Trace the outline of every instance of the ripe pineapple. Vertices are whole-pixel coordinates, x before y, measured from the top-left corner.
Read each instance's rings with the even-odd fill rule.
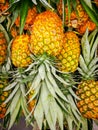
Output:
[[[62,0],[60,0],[58,4],[57,5],[57,10],[60,16],[62,17],[62,11],[63,13],[62,8]],[[76,14],[74,10],[73,10],[70,15],[70,20],[72,20],[76,19]],[[66,20],[65,22],[68,22],[68,18],[69,20],[68,15],[68,8],[66,4],[65,9],[66,17],[65,21]]]
[[[23,114],[27,117],[29,112],[27,104],[27,99],[25,95],[26,95],[27,84],[26,84],[29,79],[26,74],[25,72],[25,68],[30,65],[32,61],[30,56],[29,43],[29,35],[20,35],[16,36],[12,42],[11,49],[11,59],[14,66],[13,65],[13,70],[10,70],[10,78],[12,79],[9,83],[9,84],[4,90],[4,91],[11,90],[12,90],[10,95],[9,96],[5,101],[4,103],[7,104],[5,103],[9,104],[7,110],[7,114],[10,114],[10,117],[8,121],[8,129],[10,129],[17,120],[18,115],[23,115]],[[29,122],[30,121],[28,117],[27,122]],[[12,87],[9,87],[10,86]]]
[[[3,64],[6,58],[7,52],[7,43],[4,33],[0,31],[0,65]]]
[[[20,36],[16,36],[12,44],[11,51],[11,55],[12,63],[13,63],[15,67],[27,67],[32,61],[30,56],[29,43],[29,36],[27,35],[18,35]]]
[[[3,91],[6,86],[7,86],[8,82],[6,79],[2,78],[0,78],[0,118],[4,118],[5,116],[5,114],[7,110],[7,104],[4,104],[5,99],[6,100],[10,93],[10,91]]]
[[[2,15],[2,11],[4,15],[6,15],[10,13],[6,10],[9,8],[9,4],[8,0],[7,0],[3,3],[0,3],[0,12]],[[3,12],[4,10],[5,12]],[[6,12],[6,11],[7,11],[8,12]]]
[[[31,35],[30,46],[31,51],[35,54],[44,54],[42,53],[46,52],[50,55],[56,56],[57,55],[61,52],[61,50],[63,42],[63,38],[64,36],[63,31],[62,22],[58,15],[54,12],[50,11],[47,11],[40,13],[36,18],[32,27]]]
[[[58,58],[59,62],[59,69],[64,72],[72,72],[76,71],[76,70],[78,66],[79,59],[80,53],[80,45],[78,36],[72,31],[67,31],[69,32],[65,32],[64,37],[64,41],[61,53],[59,54],[57,58]]]
[[[26,30],[30,30],[31,26],[32,26],[37,15],[38,15],[36,7],[35,6],[31,8],[29,8],[28,13],[25,24],[24,29]],[[18,28],[20,24],[20,18],[19,15],[15,22],[15,24]]]
[[[80,67],[78,69],[81,75],[82,79],[82,80],[78,86],[78,88],[76,92],[76,93],[80,99],[81,100],[77,102],[77,106],[79,109],[82,115],[87,118],[94,119],[98,119],[98,81],[96,81],[95,77],[96,77],[95,75],[98,69],[97,63],[98,61],[96,53],[96,49],[98,44],[97,39],[98,41],[98,36],[96,34],[97,31],[96,30],[89,35],[87,30],[84,35],[81,41],[82,47],[82,53],[80,57]]]
[[[11,36],[14,38],[19,35],[19,28],[14,25],[15,26],[11,27],[10,32]]]
[[[87,29],[91,32],[96,28],[96,24],[89,19],[85,22],[85,23],[77,28],[77,30],[80,34],[84,34],[86,29],[89,28]]]
[[[76,28],[78,28],[78,26],[82,25],[87,21],[88,17],[87,13],[85,11],[79,1],[77,0],[76,11],[74,10],[73,9],[71,5],[71,10],[70,19],[69,21],[68,14],[68,7],[66,4],[65,9],[66,16],[65,23],[66,24],[71,27]],[[59,4],[57,5],[57,9],[60,15],[62,16],[62,0],[60,0]],[[72,6],[72,3],[71,4]]]
[[[65,9],[66,14],[65,25],[67,25],[69,27],[75,28],[77,32],[81,34],[82,35],[83,35],[88,27],[89,31],[93,31],[96,27],[96,25],[90,18],[86,12],[83,8],[80,2],[78,1],[80,0],[77,0],[76,11],[74,10],[73,9],[71,5],[71,9],[70,20],[68,16],[68,10],[69,12],[68,7],[66,4]],[[61,17],[62,15],[62,0],[60,0],[59,5],[58,3],[57,9]]]

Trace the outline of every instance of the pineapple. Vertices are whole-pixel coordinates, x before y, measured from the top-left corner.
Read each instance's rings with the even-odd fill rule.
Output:
[[[48,54],[44,53],[43,55],[37,56],[33,56],[34,61],[26,70],[29,75],[28,76],[30,80],[30,85],[28,90],[26,94],[27,97],[28,95],[28,106],[30,111],[28,117],[35,120],[37,122],[39,129],[43,129],[43,126],[47,129],[56,130],[56,124],[58,123],[59,126],[61,130],[63,130],[63,122],[67,121],[69,130],[73,130],[71,129],[75,124],[75,128],[80,128],[80,126],[83,127],[83,124],[82,119],[86,124],[86,120],[82,118],[77,108],[73,98],[78,99],[78,97],[77,97],[72,89],[73,87],[73,83],[72,79],[70,80],[71,75],[70,77],[66,72],[66,77],[64,73],[64,78],[61,76],[63,73],[58,70],[57,69],[55,66],[56,64],[55,59],[51,57]],[[45,121],[47,125],[45,127],[44,125]],[[82,129],[85,130],[87,130],[86,127]],[[65,116],[65,121],[64,119]],[[62,109],[63,107],[63,111]]]
[[[27,99],[25,95],[26,95],[27,86],[27,82],[29,79],[26,74],[25,69],[28,66],[32,63],[32,58],[31,60],[30,53],[31,55],[29,48],[29,35],[20,35],[16,36],[12,42],[11,47],[11,55],[12,65],[14,65],[12,71],[11,69],[9,74],[11,79],[12,79],[4,90],[5,91],[12,90],[12,91],[8,98],[4,101],[4,104],[8,103],[8,107],[7,110],[6,115],[9,114],[10,116],[9,120],[8,121],[8,129],[10,129],[17,120],[17,117],[18,119],[19,115],[23,115],[24,114],[27,118],[27,116],[29,112],[27,104]],[[27,122],[29,122],[30,121],[28,117]]]
[[[79,59],[80,53],[80,44],[78,36],[72,31],[67,31],[66,33],[65,31],[64,37],[64,41],[61,53],[59,54],[57,58],[58,58],[59,62],[59,69],[64,72],[72,72],[76,71],[76,70],[78,66]]]
[[[4,62],[6,58],[7,52],[7,43],[4,33],[0,31],[0,64],[1,66]]]
[[[3,91],[6,86],[8,85],[8,81],[6,79],[2,78],[0,78],[0,118],[4,118],[5,116],[5,114],[7,110],[7,104],[4,104],[5,99],[6,100],[10,93],[10,91]]]
[[[87,29],[91,32],[96,28],[96,24],[89,19],[82,25],[81,25],[77,28],[77,32],[81,34],[84,34],[87,28],[89,28]]]
[[[87,118],[94,119],[98,119],[98,81],[96,81],[95,76],[96,78],[96,73],[98,68],[97,64],[98,60],[96,52],[96,49],[98,44],[97,40],[98,42],[98,36],[96,34],[97,30],[96,30],[89,35],[88,30],[86,30],[85,34],[83,36],[81,41],[82,47],[82,54],[80,56],[80,67],[78,69],[79,73],[80,72],[82,79],[82,80],[78,86],[78,88],[76,92],[76,93],[80,99],[77,103],[77,107],[78,107],[82,115]]]
[[[19,35],[19,28],[14,25],[15,26],[11,27],[10,32],[11,36],[14,38]]]
[[[78,28],[78,26],[82,25],[87,21],[88,17],[87,13],[85,11],[79,1],[77,0],[76,10],[73,10],[72,7],[72,2],[71,5],[71,10],[70,19],[69,21],[68,12],[69,11],[68,8],[67,4],[65,7],[65,11],[66,15],[65,24],[68,24],[66,25],[74,28]],[[62,15],[62,0],[60,0],[59,4],[57,5],[57,9],[61,17]]]
[[[64,36],[63,31],[62,22],[58,15],[54,12],[50,11],[47,11],[40,13],[36,18],[32,27],[31,33],[30,44],[30,49],[36,56],[36,54],[40,55],[38,54],[44,54],[42,53],[46,52],[50,55],[56,56],[61,52],[63,41]]]
[[[27,67],[32,61],[30,56],[29,43],[29,35],[19,35],[18,37],[17,35],[13,41],[11,49],[11,56],[12,62],[15,67]]]
[[[75,29],[79,34],[83,35],[88,27],[89,31],[93,31],[96,27],[96,25],[90,18],[86,12],[83,8],[79,0],[75,1],[77,2],[76,9],[77,10],[73,10],[72,2],[71,5],[71,13],[69,18],[68,15],[68,10],[69,12],[68,7],[66,4],[65,9],[66,17],[65,21],[65,25],[68,25],[66,26],[71,27]],[[59,5],[58,3],[57,9],[61,17],[62,15],[62,0],[60,0]]]
[[[24,29],[26,30],[30,30],[32,25],[33,25],[35,19],[38,14],[37,11],[36,7],[35,6],[33,7],[28,9],[28,15],[27,15],[25,24]],[[15,24],[18,28],[20,24],[20,18],[19,15],[15,22]]]
[[[8,0],[7,0],[3,3],[0,3],[0,13],[6,15],[7,15],[10,13],[7,11],[9,7],[9,3]]]

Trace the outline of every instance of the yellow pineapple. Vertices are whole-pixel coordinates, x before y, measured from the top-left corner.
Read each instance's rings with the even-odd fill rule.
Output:
[[[19,35],[18,37],[17,35],[13,41],[11,49],[11,55],[12,63],[13,63],[15,67],[27,67],[32,61],[30,56],[29,43],[29,36],[27,35]]]
[[[7,42],[5,36],[3,32],[0,32],[0,65],[3,64],[6,58],[7,52]]]
[[[10,93],[10,91],[3,91],[6,86],[8,85],[8,81],[6,79],[2,78],[0,78],[0,118],[4,118],[5,116],[5,114],[7,110],[7,104],[4,104],[4,102],[8,97]]]
[[[80,56],[80,67],[78,69],[79,73],[80,72],[82,79],[82,80],[78,86],[78,88],[76,92],[76,93],[80,99],[81,100],[77,101],[77,106],[79,109],[82,115],[87,118],[94,119],[98,119],[98,80],[97,82],[95,78],[96,72],[98,69],[97,63],[98,61],[96,53],[96,48],[98,44],[98,42],[96,42],[98,38],[98,36],[96,34],[97,31],[96,30],[89,35],[87,30],[83,36],[81,41],[82,49],[82,54]]]
[[[24,29],[26,30],[30,30],[32,25],[33,25],[35,19],[38,14],[37,11],[36,7],[35,6],[33,7],[28,9],[28,14],[27,15],[25,24]],[[20,24],[20,17],[19,15],[15,22],[15,24],[18,28]]]
[[[58,58],[59,62],[59,68],[61,71],[68,72],[72,72],[76,71],[77,67],[78,67],[80,52],[80,44],[78,36],[72,31],[67,31],[69,32],[65,32],[64,37],[64,41],[61,53],[59,54],[57,58]]]
[[[7,113],[7,114],[11,114],[10,115],[8,122],[9,124],[8,129],[10,129],[16,121],[19,114],[22,115],[20,114],[24,115],[23,114],[27,117],[28,113],[29,113],[28,109],[27,104],[26,92],[27,86],[26,84],[29,79],[25,73],[25,71],[26,67],[30,65],[32,61],[31,57],[30,56],[31,52],[30,54],[29,45],[29,35],[20,35],[16,36],[12,42],[11,47],[11,51],[10,49],[12,63],[13,67],[13,70],[9,71],[11,72],[10,74],[10,78],[12,79],[4,90],[5,91],[10,90],[11,92],[9,96],[4,102],[6,104],[8,104]],[[27,120],[29,123],[29,118]],[[12,87],[9,87],[10,86]]]
[[[50,11],[47,11],[40,13],[36,18],[32,27],[31,33],[30,46],[30,50],[35,54],[44,54],[42,53],[46,52],[50,55],[56,56],[57,55],[61,52],[61,50],[63,42],[63,38],[64,36],[63,31],[62,22],[58,15],[54,12]]]

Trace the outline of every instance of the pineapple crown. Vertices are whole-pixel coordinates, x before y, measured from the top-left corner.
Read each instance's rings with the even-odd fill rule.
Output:
[[[37,57],[33,55],[31,55],[33,59],[34,62],[30,64],[26,70],[24,71],[28,73],[28,74],[30,85],[28,90],[27,91],[26,96],[32,92],[33,91],[31,98],[29,98],[28,103],[33,102],[31,101],[36,100],[36,102],[34,106],[27,117],[26,118],[26,119],[31,118],[31,120],[34,118],[36,121],[40,129],[42,129],[43,123],[45,121],[47,122],[50,129],[55,130],[56,130],[56,126],[55,128],[56,123],[58,123],[61,130],[63,130],[63,122],[65,117],[67,123],[68,123],[69,130],[72,130],[73,123],[77,127],[83,126],[82,118],[78,110],[74,101],[74,99],[79,99],[75,94],[72,88],[76,86],[70,86],[70,80],[73,84],[70,74],[64,73],[64,74],[58,70],[55,66],[56,65],[55,60],[54,58],[50,56],[46,53],[42,54],[44,55],[40,55]],[[86,130],[86,128],[82,129],[85,130]]]
[[[97,71],[98,66],[97,64],[98,60],[97,53],[98,37],[98,33],[97,35],[98,30],[96,29],[90,34],[89,35],[88,29],[87,29],[81,40],[82,55],[81,53],[80,58],[80,67],[78,67],[78,70],[80,74],[81,74],[83,79],[91,79],[95,78]]]

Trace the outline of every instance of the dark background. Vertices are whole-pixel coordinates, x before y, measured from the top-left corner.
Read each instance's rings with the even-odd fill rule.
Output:
[[[26,126],[24,117],[21,117],[20,121],[11,128],[11,130],[40,130],[38,129],[33,128],[30,126]],[[98,126],[94,123],[93,130],[98,130]],[[0,130],[4,130],[1,128],[0,126]],[[7,129],[6,128],[6,130],[7,130]]]

